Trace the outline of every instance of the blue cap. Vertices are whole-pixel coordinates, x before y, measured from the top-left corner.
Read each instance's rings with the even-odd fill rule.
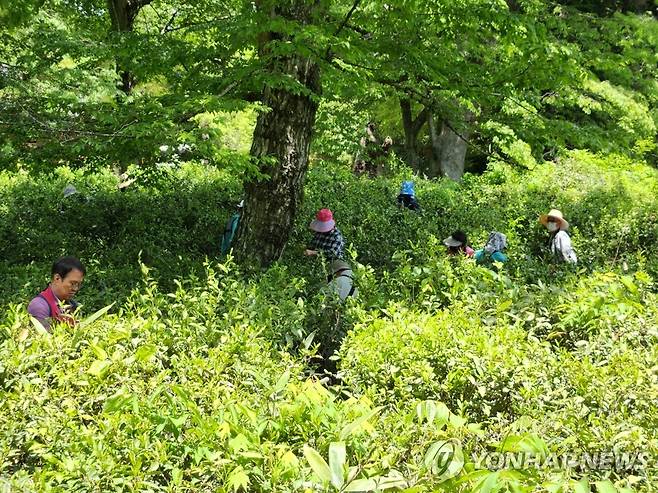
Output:
[[[402,184],[401,192],[400,193],[404,195],[409,195],[414,196],[415,194],[413,181],[404,181]]]

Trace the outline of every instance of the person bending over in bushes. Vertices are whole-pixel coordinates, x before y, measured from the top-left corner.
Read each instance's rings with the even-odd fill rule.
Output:
[[[65,256],[56,261],[52,266],[51,275],[51,281],[46,289],[30,301],[28,308],[28,313],[38,320],[46,330],[50,330],[51,321],[63,322],[71,326],[77,323],[72,314],[79,305],[72,299],[81,287],[86,271],[84,266],[77,258],[70,256]]]
[[[504,263],[509,259],[503,252],[507,247],[507,240],[505,234],[494,231],[489,234],[489,236],[484,248],[476,251],[474,256],[478,264],[482,264],[494,261]]]
[[[222,238],[220,249],[220,256],[224,257],[230,248],[239,224],[239,222],[244,204],[244,200],[242,200],[236,205],[236,210],[226,224]]]
[[[572,247],[571,239],[566,231],[569,227],[569,223],[563,217],[561,211],[553,209],[546,214],[540,216],[539,222],[547,228],[550,234],[549,243],[549,247],[552,254],[560,261],[575,264],[577,263],[577,257],[575,252]]]
[[[78,192],[74,185],[70,184],[67,184],[63,191],[63,196],[64,198],[68,198],[77,194]]]
[[[450,255],[456,255],[462,253],[469,257],[473,257],[474,251],[468,244],[467,237],[465,233],[459,230],[454,232],[448,237],[443,240],[444,245],[447,247],[447,253]]]
[[[397,197],[397,201],[398,207],[404,207],[414,211],[419,211],[420,207],[415,196],[414,184],[413,181],[403,181],[400,193]]]
[[[325,208],[318,211],[314,220],[310,223],[309,227],[314,233],[313,237],[310,244],[310,248],[305,250],[305,255],[310,256],[315,256],[322,252],[326,260],[331,261],[344,258],[344,249],[345,243],[342,234],[335,224],[331,210]]]
[[[341,301],[345,301],[348,297],[357,295],[358,291],[354,285],[352,276],[353,274],[351,267],[348,263],[343,260],[337,259],[332,261],[330,266],[331,272],[327,278],[327,282],[331,291],[337,295]]]

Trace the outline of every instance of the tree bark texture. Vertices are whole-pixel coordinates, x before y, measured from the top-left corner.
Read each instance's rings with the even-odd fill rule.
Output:
[[[427,119],[427,108],[424,108],[414,119],[412,112],[411,101],[407,99],[401,99],[400,104],[405,140],[404,138],[405,161],[415,172],[420,170],[421,161],[417,147],[417,138],[420,131]]]
[[[260,114],[255,128],[250,155],[257,161],[260,172],[267,174],[270,178],[260,180],[252,179],[245,184],[245,206],[238,230],[235,247],[236,255],[240,261],[265,267],[280,258],[287,242],[303,197],[303,186],[308,164],[309,151],[318,103],[316,97],[321,93],[320,70],[316,62],[297,54],[276,59],[276,70],[282,71],[300,83],[310,92],[268,87],[264,90],[262,101],[271,110]]]
[[[437,122],[437,118],[430,112],[428,115],[428,129],[430,137],[430,142],[432,150],[431,155],[427,169],[427,176],[430,178],[435,178],[441,176],[441,164],[440,160],[441,152],[441,147],[440,134],[441,130],[440,128],[441,122]]]
[[[433,155],[432,163],[430,169],[430,177],[444,176],[455,181],[460,181],[464,173],[465,165],[465,161],[470,135],[470,123],[472,122],[473,116],[471,112],[466,112],[464,116],[463,129],[456,131],[452,125],[446,121],[442,122],[440,132],[438,129],[438,125],[434,115],[430,115],[428,118]]]
[[[460,133],[456,132],[444,121],[439,138],[441,142],[440,165],[442,175],[455,181],[460,181],[464,173],[465,163],[465,159],[468,145],[469,131],[465,130]]]
[[[132,32],[135,19],[141,8],[149,4],[152,0],[107,0],[108,9],[111,20],[111,31],[119,34],[124,33]],[[125,64],[121,60],[117,59],[116,64],[116,69],[121,79],[119,86],[124,93],[129,94],[132,90],[136,82],[134,74],[124,68]]]

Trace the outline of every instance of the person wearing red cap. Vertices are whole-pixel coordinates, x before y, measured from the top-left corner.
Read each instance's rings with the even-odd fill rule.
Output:
[[[327,260],[331,261],[344,258],[344,249],[345,243],[342,235],[340,231],[336,226],[331,210],[325,208],[318,211],[314,220],[310,223],[309,228],[315,233],[310,244],[310,248],[305,250],[305,255],[310,256],[314,256],[321,252]]]

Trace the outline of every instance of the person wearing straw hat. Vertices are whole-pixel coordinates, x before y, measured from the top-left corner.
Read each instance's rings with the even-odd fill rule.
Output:
[[[548,213],[540,216],[539,222],[546,227],[550,234],[549,246],[552,254],[556,256],[561,261],[573,264],[577,264],[577,257],[572,245],[571,240],[567,232],[569,224],[560,211],[556,209],[551,209]]]
[[[448,237],[443,240],[444,245],[447,247],[447,253],[450,255],[456,255],[462,253],[469,257],[473,257],[475,252],[468,244],[467,237],[465,233],[459,230],[454,232]]]
[[[397,201],[398,207],[404,207],[414,211],[420,210],[420,207],[415,196],[414,184],[413,181],[403,181],[401,189],[399,194],[397,197]]]
[[[478,264],[482,264],[486,261],[491,261],[504,263],[509,259],[503,252],[507,246],[507,239],[505,234],[496,231],[492,231],[489,236],[484,248],[476,251],[474,256]]]
[[[344,249],[345,243],[342,235],[340,231],[337,227],[331,210],[325,208],[318,211],[314,220],[310,223],[309,227],[314,233],[309,248],[305,250],[305,255],[310,256],[315,256],[322,253],[327,260],[331,261],[344,258]]]

